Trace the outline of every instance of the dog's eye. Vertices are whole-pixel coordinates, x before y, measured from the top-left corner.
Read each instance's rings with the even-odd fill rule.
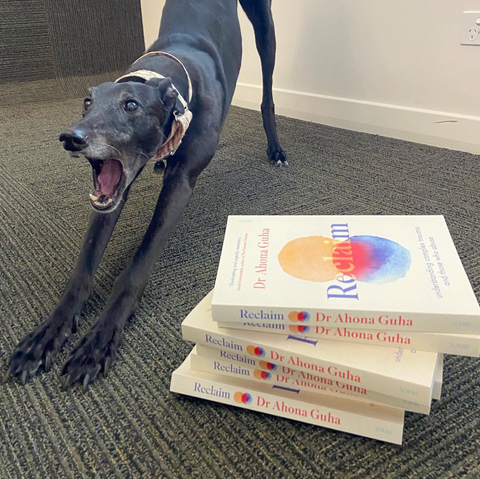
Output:
[[[129,100],[125,102],[124,107],[125,111],[133,111],[137,110],[138,106],[138,104],[133,100]]]
[[[86,111],[90,106],[92,102],[93,101],[89,98],[87,98],[84,100],[83,107]]]

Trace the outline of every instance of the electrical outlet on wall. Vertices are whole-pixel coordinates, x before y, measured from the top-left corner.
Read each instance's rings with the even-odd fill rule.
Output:
[[[480,11],[468,11],[463,13],[461,40],[461,45],[480,45]]]

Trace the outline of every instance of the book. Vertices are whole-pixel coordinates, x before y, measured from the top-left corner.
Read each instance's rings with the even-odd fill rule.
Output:
[[[241,379],[245,379],[270,385],[273,389],[280,388],[296,392],[302,390],[324,395],[344,398],[362,402],[385,405],[399,408],[407,411],[425,414],[430,414],[430,404],[425,405],[370,391],[362,387],[351,385],[320,376],[307,371],[295,370],[281,365],[273,369],[266,364],[259,364],[254,367],[247,364],[221,358],[224,351],[196,346],[191,354],[191,369],[210,373],[224,375]],[[244,362],[249,358],[243,357]]]
[[[438,353],[405,350],[401,348],[389,348],[369,345],[355,344],[317,339],[313,340],[291,335],[284,337],[274,334],[219,328],[212,318],[211,303],[212,291],[191,312],[182,323],[183,338],[200,345],[239,353],[296,369],[308,370],[316,374],[385,394],[426,405],[431,402],[434,377],[438,360]]]
[[[276,334],[294,334],[308,337],[367,344],[391,347],[398,347],[456,355],[474,357],[480,357],[480,335],[472,334],[444,333],[409,331],[399,331],[364,329],[359,329],[342,326],[306,325],[287,325],[283,323],[271,322],[258,323],[250,322],[239,323],[217,321],[219,328],[228,328],[262,332],[268,332]]]
[[[198,355],[204,356],[213,359],[226,360],[236,364],[243,365],[255,369],[262,369],[267,371],[276,370],[277,366],[272,363],[259,359],[245,356],[240,353],[231,352],[219,349],[196,345],[194,349]],[[438,362],[434,378],[434,382],[432,395],[432,399],[441,400],[441,395],[443,382],[444,354],[438,354]],[[411,401],[403,400],[410,405],[417,403]],[[370,391],[370,394],[378,394],[376,393]],[[425,407],[422,405],[417,405],[420,407]],[[409,410],[406,406],[404,409]],[[384,403],[394,405],[387,402]],[[380,400],[377,402],[384,402]],[[389,398],[392,396],[386,396]]]
[[[480,308],[456,250],[443,216],[229,216],[216,280],[212,305],[214,321],[227,322],[268,322],[301,325],[400,331],[424,331],[467,334],[480,334]]]
[[[190,354],[179,368],[172,373],[170,392],[182,394],[282,417],[396,444],[402,444],[404,413],[401,409],[365,403],[301,391],[297,393],[280,389],[273,391],[269,386],[246,380],[236,379],[221,375],[192,370],[190,366]]]

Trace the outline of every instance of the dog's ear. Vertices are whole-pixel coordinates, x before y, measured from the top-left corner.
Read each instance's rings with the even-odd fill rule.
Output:
[[[153,87],[157,92],[163,104],[163,108],[168,112],[173,110],[182,113],[184,112],[184,108],[181,102],[178,97],[178,91],[172,86],[171,78],[167,77],[162,79],[158,78],[154,78],[150,79],[146,82],[146,85]]]

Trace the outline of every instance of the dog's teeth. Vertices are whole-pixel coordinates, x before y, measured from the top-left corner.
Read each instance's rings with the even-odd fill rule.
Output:
[[[113,202],[113,198],[108,198],[105,202],[106,196],[107,195],[102,195],[99,197],[94,196],[96,195],[91,194],[89,195],[94,204],[98,205],[99,206],[107,206],[111,203]]]

